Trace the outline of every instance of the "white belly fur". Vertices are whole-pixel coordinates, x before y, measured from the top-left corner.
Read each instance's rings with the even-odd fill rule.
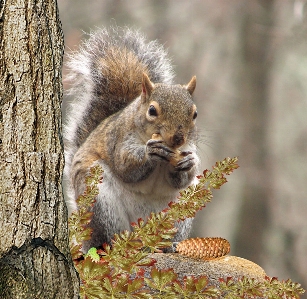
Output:
[[[166,178],[167,168],[163,165],[158,166],[148,178],[140,182],[131,184],[125,184],[113,175],[106,164],[101,161],[100,163],[104,171],[103,176],[103,181],[99,186],[99,191],[98,200],[117,201],[117,206],[116,208],[119,215],[125,215],[126,219],[122,219],[123,223],[128,223],[135,222],[140,218],[146,220],[152,211],[156,213],[161,211],[167,207],[169,202],[176,201],[179,191],[170,186]]]

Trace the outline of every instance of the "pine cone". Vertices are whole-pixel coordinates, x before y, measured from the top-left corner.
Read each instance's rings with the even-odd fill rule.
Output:
[[[230,243],[226,239],[218,237],[212,237],[214,238],[207,237],[209,238],[193,238],[187,239],[182,241],[177,244],[176,251],[180,254],[185,255],[190,257],[199,258],[207,260],[218,258],[228,254],[230,251]]]

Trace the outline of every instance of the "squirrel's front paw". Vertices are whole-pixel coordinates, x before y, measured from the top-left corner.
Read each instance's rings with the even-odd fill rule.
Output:
[[[189,171],[195,164],[194,158],[191,152],[181,152],[181,154],[183,157],[182,159],[178,161],[176,165],[174,165],[176,171]]]
[[[146,149],[148,154],[153,157],[157,157],[164,160],[169,161],[170,161],[173,156],[174,158],[174,152],[164,144],[162,144],[164,143],[160,140],[149,139],[146,145]]]

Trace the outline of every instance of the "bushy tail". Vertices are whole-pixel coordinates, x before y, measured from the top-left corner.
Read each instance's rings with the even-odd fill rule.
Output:
[[[89,39],[83,43],[79,50],[69,55],[67,66],[69,70],[67,79],[71,84],[71,88],[69,94],[74,98],[68,109],[68,117],[64,132],[66,163],[66,171],[70,164],[73,156],[77,150],[91,132],[104,119],[110,115],[120,110],[124,107],[131,101],[141,94],[142,73],[146,71],[152,82],[158,82],[172,84],[173,73],[170,61],[166,56],[166,51],[156,41],[146,42],[144,36],[137,31],[126,28],[124,29],[115,27],[108,30],[106,29],[91,33]]]

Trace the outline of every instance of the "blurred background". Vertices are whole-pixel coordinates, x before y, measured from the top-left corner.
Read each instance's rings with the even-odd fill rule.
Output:
[[[307,1],[303,0],[188,0],[167,1],[157,0],[91,0],[59,0],[59,7],[66,43],[66,51],[77,48],[85,32],[102,27],[116,25],[133,27],[142,31],[150,40],[158,39],[168,50],[176,71],[176,83],[187,83],[193,75],[197,75],[197,87],[194,94],[198,109],[199,151],[202,162],[202,169],[209,168],[217,161],[227,157],[239,156],[240,168],[229,177],[229,182],[219,190],[215,191],[213,201],[197,215],[192,236],[217,236],[227,238],[232,246],[231,254],[251,260],[262,266],[268,275],[284,279],[290,278],[307,288]]]

